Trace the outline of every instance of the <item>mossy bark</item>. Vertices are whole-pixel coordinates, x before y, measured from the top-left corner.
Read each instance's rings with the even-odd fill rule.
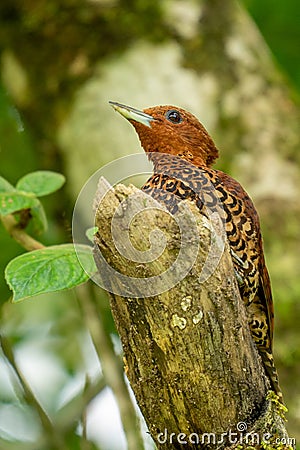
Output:
[[[121,295],[119,272],[128,277],[148,279],[166,271],[168,262],[174,262],[174,249],[179,250],[182,242],[177,223],[173,216],[159,209],[145,209],[135,216],[131,227],[125,230],[121,222],[120,205],[124,212],[134,204],[138,207],[142,204],[146,205],[149,197],[134,187],[118,185],[115,190],[110,189],[104,197],[98,196],[95,223],[99,230],[95,237],[95,259],[99,270],[103,271],[102,256],[107,260],[116,273],[109,279],[110,301],[114,318],[123,346],[126,373],[152,436],[158,448],[190,449],[197,448],[216,448],[216,443],[222,448],[227,448],[237,442],[230,437],[230,430],[242,441],[243,433],[250,432],[264,433],[269,432],[276,422],[277,437],[286,437],[286,431],[282,420],[267,397],[268,384],[256,349],[250,335],[245,308],[241,301],[227,244],[212,275],[200,284],[199,279],[209,253],[209,248],[214,237],[207,220],[192,203],[187,203],[197,224],[199,247],[194,264],[189,273],[169,290],[153,296]],[[167,244],[159,258],[149,263],[139,264],[120,254],[116,246],[116,237],[123,240],[122,233],[128,233],[132,245],[142,251],[146,251],[149,245],[148,236],[158,228],[163,231]],[[180,230],[184,234],[191,225],[188,214]],[[246,424],[244,429],[240,429],[241,424]]]

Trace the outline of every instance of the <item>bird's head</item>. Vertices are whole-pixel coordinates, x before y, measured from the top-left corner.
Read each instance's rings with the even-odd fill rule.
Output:
[[[150,156],[154,152],[166,153],[178,156],[198,166],[210,167],[214,162],[218,156],[218,151],[211,137],[203,126],[194,115],[180,108],[172,106],[155,106],[141,111],[125,105],[114,102],[110,102],[114,109],[131,122],[138,134],[142,146],[145,152]]]

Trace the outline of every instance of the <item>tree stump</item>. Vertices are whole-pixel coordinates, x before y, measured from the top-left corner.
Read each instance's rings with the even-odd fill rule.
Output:
[[[241,300],[228,246],[226,240],[217,259],[211,258],[211,248],[218,240],[219,236],[211,221],[201,214],[193,203],[185,201],[181,203],[177,217],[173,216],[146,194],[133,186],[126,187],[121,184],[107,190],[107,184],[100,180],[99,187],[95,202],[95,225],[99,228],[95,238],[94,254],[99,274],[98,282],[109,292],[111,308],[124,350],[125,371],[145,420],[158,449],[232,448],[245,441],[247,433],[254,433],[254,439],[267,441],[275,436],[287,438],[279,406],[267,396],[268,384],[259,356],[250,334],[245,307]],[[181,256],[180,251],[187,241],[190,243],[185,254]],[[209,269],[204,277],[203,268]],[[270,433],[269,437],[263,437],[264,433]],[[188,260],[189,269],[184,266]]]

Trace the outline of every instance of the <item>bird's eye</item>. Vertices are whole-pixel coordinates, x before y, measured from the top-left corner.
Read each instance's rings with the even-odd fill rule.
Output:
[[[168,110],[166,114],[166,118],[170,121],[175,124],[182,122],[182,118],[180,114],[177,110]]]

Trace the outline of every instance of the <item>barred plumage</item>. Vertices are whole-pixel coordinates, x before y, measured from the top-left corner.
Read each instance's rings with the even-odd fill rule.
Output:
[[[188,198],[195,201],[198,207],[202,210],[206,208],[215,209],[223,219],[239,287],[241,297],[247,309],[251,334],[261,357],[272,388],[282,400],[282,397],[272,353],[272,346],[274,322],[274,313],[270,281],[265,262],[258,214],[251,199],[239,183],[228,175],[211,167],[218,156],[218,152],[210,136],[196,117],[180,108],[172,106],[158,106],[141,111],[112,102],[113,107],[132,123],[137,132],[143,148],[154,165],[154,173],[142,189],[165,204],[171,212],[175,212],[179,201]]]

